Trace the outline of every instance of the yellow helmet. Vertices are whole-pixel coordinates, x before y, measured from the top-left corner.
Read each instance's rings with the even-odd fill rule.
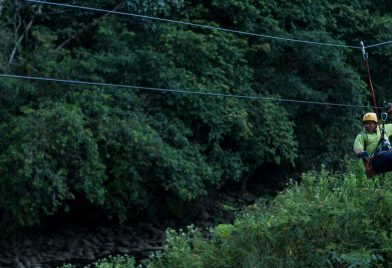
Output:
[[[373,121],[377,123],[378,121],[378,119],[376,113],[370,112],[368,113],[366,113],[363,117],[363,121]]]

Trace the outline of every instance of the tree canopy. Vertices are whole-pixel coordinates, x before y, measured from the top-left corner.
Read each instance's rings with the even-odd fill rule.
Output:
[[[367,76],[360,49],[305,44],[167,22],[18,0],[0,1],[0,32],[3,48],[0,52],[0,73],[104,83],[108,86],[72,84],[0,77],[0,212],[5,215],[3,225],[8,220],[15,220],[22,225],[37,225],[43,216],[51,215],[60,210],[69,210],[70,201],[84,196],[88,201],[124,221],[136,215],[156,215],[168,213],[169,203],[186,204],[233,183],[244,185],[250,180],[281,188],[288,176],[325,165],[335,169],[340,169],[342,160],[350,154],[353,135],[360,130],[359,119],[366,109],[313,104],[281,102],[210,95],[186,94],[195,92],[359,105],[370,105],[370,96],[367,86]],[[382,1],[325,1],[246,1],[232,0],[194,1],[176,0],[154,1],[71,1],[70,4],[175,20],[241,31],[319,42],[359,46],[359,41],[374,44],[391,39],[392,6]],[[369,48],[369,58],[378,100],[391,100],[391,70],[388,66],[392,55],[390,45]],[[178,92],[161,92],[145,90],[136,87],[182,90]],[[267,175],[279,172],[287,175],[275,181]],[[113,85],[131,85],[136,88],[117,87]]]

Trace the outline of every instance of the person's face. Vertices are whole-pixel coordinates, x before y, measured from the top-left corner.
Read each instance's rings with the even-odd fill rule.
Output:
[[[371,132],[375,132],[377,127],[377,123],[373,121],[364,121],[364,126],[367,131]]]

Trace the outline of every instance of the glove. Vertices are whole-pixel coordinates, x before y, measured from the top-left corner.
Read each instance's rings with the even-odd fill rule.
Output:
[[[364,159],[368,158],[369,156],[368,152],[366,151],[359,153],[358,156],[359,158]]]

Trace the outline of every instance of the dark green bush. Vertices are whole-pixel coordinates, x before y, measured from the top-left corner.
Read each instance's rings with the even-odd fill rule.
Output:
[[[301,184],[294,183],[281,193],[271,202],[261,202],[246,209],[236,220],[234,224],[223,224],[211,229],[207,238],[198,230],[192,227],[185,231],[168,230],[168,234],[166,249],[145,263],[147,267],[264,267],[392,267],[392,181],[390,176],[370,180],[363,176],[349,173],[338,175],[323,170],[320,174],[313,172],[304,174]]]
[[[359,50],[296,43],[151,20],[104,14],[84,10],[60,11],[60,7],[17,0],[0,0],[0,36],[3,45],[0,54],[0,69],[2,73],[129,85],[134,87],[105,87],[0,78],[0,209],[1,217],[22,225],[37,223],[42,217],[67,207],[68,200],[85,195],[84,200],[106,210],[102,214],[118,216],[122,220],[142,214],[148,217],[156,212],[179,211],[205,194],[238,185],[246,186],[248,182],[259,182],[258,189],[274,191],[283,184],[295,165],[299,173],[324,163],[329,167],[341,168],[341,159],[351,151],[352,138],[360,129],[359,120],[364,110],[353,107],[344,108],[330,105],[313,105],[301,102],[279,102],[190,94],[185,91],[219,94],[275,98],[360,105],[368,105],[370,97],[365,81],[367,77]],[[358,35],[370,44],[392,39],[388,30],[392,22],[391,5],[377,1],[325,1],[318,3],[307,1],[244,1],[234,0],[194,1],[122,1],[116,4],[108,0],[91,1],[79,0],[81,5],[176,19],[202,24],[270,35],[338,44],[358,44]],[[378,99],[392,99],[389,62],[392,54],[387,45],[368,49]],[[178,89],[182,92],[161,92],[136,89],[137,85],[149,88]],[[267,178],[277,170],[282,174],[281,178]]]
[[[50,107],[46,107],[38,109],[26,109],[23,115],[14,117],[8,124],[1,125],[2,141],[0,156],[0,207],[9,218],[13,220],[16,225],[25,225],[29,226],[39,222],[42,216],[54,214],[60,207],[66,208],[67,200],[73,199],[78,192],[84,194],[91,203],[103,204],[105,195],[103,184],[106,177],[99,155],[97,145],[94,140],[91,131],[84,127],[86,123],[80,110],[75,106],[60,104],[55,104]]]
[[[109,257],[95,262],[89,265],[85,266],[87,268],[132,268],[136,267],[135,261],[134,258],[126,256],[119,256]],[[65,264],[60,267],[62,268],[74,268],[77,266],[69,264]]]

